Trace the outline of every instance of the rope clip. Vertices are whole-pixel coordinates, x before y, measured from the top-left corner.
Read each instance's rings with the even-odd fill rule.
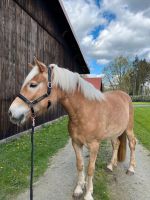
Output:
[[[35,127],[35,116],[31,116],[32,122],[32,126]]]

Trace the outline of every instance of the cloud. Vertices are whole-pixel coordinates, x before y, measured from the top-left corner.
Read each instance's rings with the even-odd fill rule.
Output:
[[[147,9],[148,7],[149,9],[150,4],[149,0],[142,0],[142,3],[141,0],[123,0],[122,2],[125,4],[130,11],[135,13],[143,11],[145,12]]]
[[[68,15],[72,24],[76,34],[79,39],[82,40],[82,38],[86,36],[92,30],[97,26],[100,24],[102,24],[106,21],[101,15],[100,9],[99,8],[93,0],[63,0],[64,5]]]
[[[98,58],[97,63],[101,64],[105,64],[104,65],[109,63],[109,60],[107,59],[99,59]]]
[[[132,58],[136,55],[143,57],[150,60],[150,1],[146,0],[111,0],[106,0],[100,1],[100,6],[97,5],[95,0],[63,0],[64,5],[69,17],[83,52],[87,60],[94,59],[100,64],[106,64],[111,61],[115,57],[120,55],[124,55]],[[94,30],[96,30],[96,34],[95,34]]]

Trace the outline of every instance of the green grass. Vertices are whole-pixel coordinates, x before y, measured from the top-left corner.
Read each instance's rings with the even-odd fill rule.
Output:
[[[20,192],[29,187],[30,162],[30,135],[24,135],[18,139],[5,144],[0,144],[0,200],[7,200],[13,198]],[[37,131],[34,136],[35,140],[35,148],[34,171],[34,182],[40,176],[44,173],[50,162],[49,158],[53,156],[60,148],[64,147],[68,139],[67,126],[67,118],[63,118],[57,122],[50,125],[44,126],[41,130]]]
[[[110,161],[110,146],[109,146],[107,141],[103,141],[101,144],[100,149],[100,151],[97,158],[96,165],[95,173],[94,178],[94,190],[93,197],[94,195],[94,200],[110,200],[109,193],[107,188],[108,180],[109,182],[108,178],[107,173],[105,169],[108,162],[109,159]]]
[[[142,144],[149,150],[150,150],[150,107],[136,107],[135,110],[135,128],[134,130],[137,137]]]
[[[134,105],[150,105],[150,102],[133,102]]]

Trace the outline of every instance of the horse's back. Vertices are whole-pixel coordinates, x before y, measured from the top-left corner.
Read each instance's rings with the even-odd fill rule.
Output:
[[[133,107],[131,97],[126,93],[120,90],[115,90],[117,91],[112,91],[104,93],[105,99],[106,99],[106,103],[108,107],[112,112],[112,113],[116,111],[117,109],[118,114],[121,112],[123,116],[126,112],[127,115],[132,114],[133,114]]]
[[[131,99],[129,95],[125,92],[120,90],[116,90],[112,91],[109,91],[104,93],[105,96],[112,96],[113,98],[117,98],[118,97],[124,99],[129,101],[127,102],[131,101]]]
[[[131,105],[132,108],[132,101],[129,95],[126,93],[120,90],[116,90],[116,91],[105,92],[104,95],[106,99],[106,102],[110,103],[115,109],[116,106],[120,106],[119,105],[124,107],[124,106],[128,108],[129,109]]]

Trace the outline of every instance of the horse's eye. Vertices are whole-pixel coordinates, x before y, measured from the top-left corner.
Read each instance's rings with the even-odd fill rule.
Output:
[[[37,84],[36,83],[32,83],[31,82],[30,87],[33,88],[37,87]]]

